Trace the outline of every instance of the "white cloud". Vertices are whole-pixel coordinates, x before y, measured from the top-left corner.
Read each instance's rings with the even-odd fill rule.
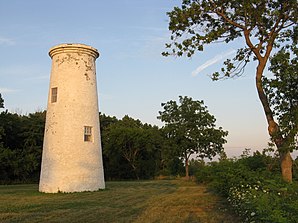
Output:
[[[233,54],[237,51],[235,50],[230,50],[230,51],[220,54],[207,61],[203,64],[196,68],[196,70],[195,70],[191,73],[193,77],[197,76],[198,74],[207,68],[213,65],[226,58],[232,54]]]
[[[0,93],[9,93],[19,91],[15,89],[3,88],[0,87]]]
[[[9,46],[14,45],[15,45],[15,41],[13,41],[13,40],[8,38],[0,37],[0,45],[11,45]]]

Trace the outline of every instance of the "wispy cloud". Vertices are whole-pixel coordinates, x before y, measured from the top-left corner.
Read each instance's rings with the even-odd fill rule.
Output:
[[[16,89],[5,88],[0,87],[0,93],[10,93],[20,91]]]
[[[193,77],[197,76],[199,73],[206,69],[214,64],[215,64],[231,55],[235,53],[237,51],[235,50],[230,50],[230,51],[220,54],[207,61],[203,64],[196,68],[196,70],[195,70],[191,73]]]
[[[0,45],[11,45],[9,46],[14,45],[16,44],[14,40],[13,39],[5,38],[0,36]]]

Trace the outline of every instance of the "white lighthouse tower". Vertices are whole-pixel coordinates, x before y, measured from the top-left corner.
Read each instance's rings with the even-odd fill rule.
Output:
[[[52,59],[52,66],[49,91],[43,149],[39,191],[48,193],[67,192],[93,191],[105,188],[100,135],[98,101],[96,81],[95,60],[99,57],[99,53],[95,48],[81,44],[61,44],[50,49],[49,54]]]

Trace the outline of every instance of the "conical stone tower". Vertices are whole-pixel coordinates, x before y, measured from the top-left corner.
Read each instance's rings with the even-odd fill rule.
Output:
[[[49,54],[52,59],[52,66],[49,91],[43,149],[39,191],[48,193],[67,192],[93,191],[105,188],[102,158],[102,153],[100,136],[99,119],[98,101],[96,81],[95,60],[99,57],[99,53],[95,48],[81,44],[61,44],[50,49]]]

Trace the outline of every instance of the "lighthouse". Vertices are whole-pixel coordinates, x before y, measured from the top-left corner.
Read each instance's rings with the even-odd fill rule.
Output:
[[[48,193],[69,192],[94,191],[105,188],[99,120],[98,100],[96,78],[96,68],[95,61],[99,56],[98,51],[93,47],[82,44],[61,44],[50,49],[49,54],[52,60],[52,64],[48,97],[45,129],[39,187],[39,191]]]

